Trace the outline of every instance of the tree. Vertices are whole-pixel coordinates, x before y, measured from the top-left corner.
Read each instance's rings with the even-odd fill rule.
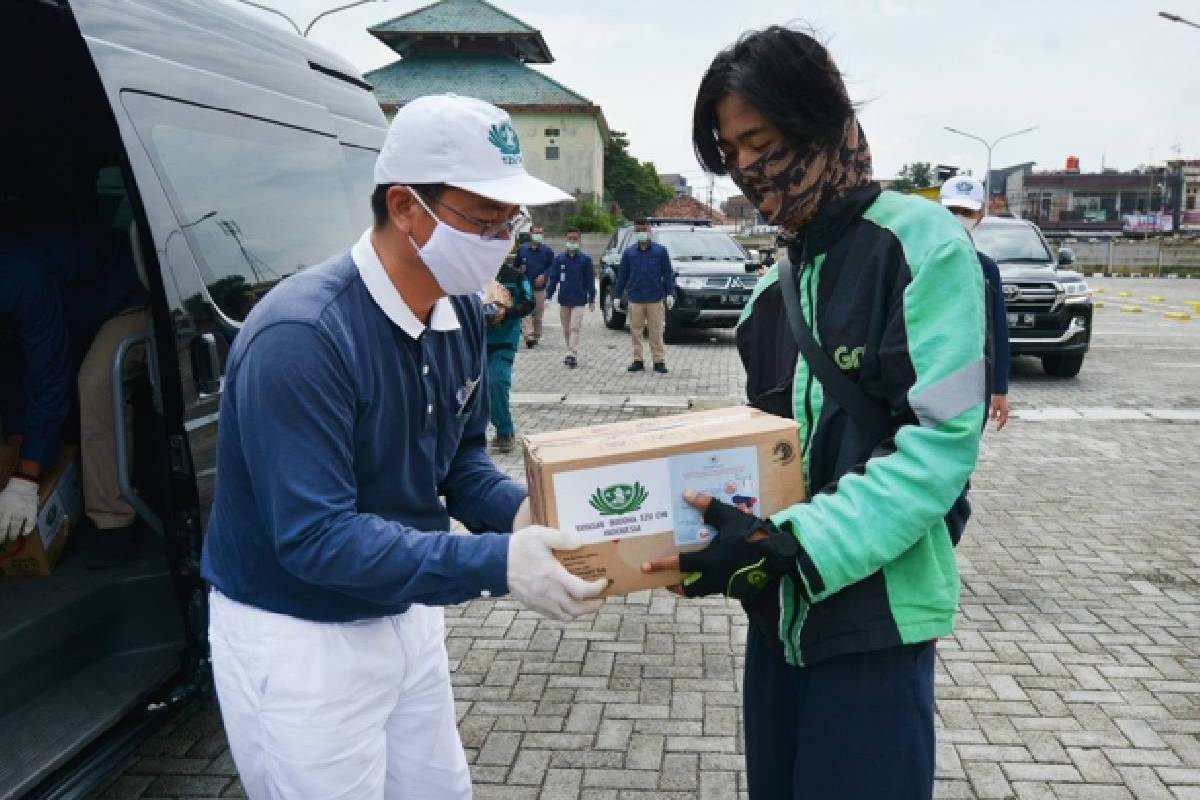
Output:
[[[903,166],[899,172],[897,177],[890,185],[891,189],[900,192],[909,192],[934,185],[934,175],[931,163],[927,162],[915,162]]]
[[[577,228],[582,232],[599,233],[611,233],[615,226],[613,217],[596,204],[591,202],[584,202],[579,204],[574,214],[566,217],[563,223],[566,229]]]
[[[605,147],[604,177],[607,194],[619,204],[625,217],[632,219],[647,216],[659,205],[672,197],[674,192],[663,185],[653,164],[649,162],[641,162],[628,153],[629,141],[625,132],[611,131]]]

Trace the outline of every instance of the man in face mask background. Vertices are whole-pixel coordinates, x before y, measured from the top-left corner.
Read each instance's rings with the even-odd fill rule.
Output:
[[[638,372],[644,369],[642,338],[643,330],[648,330],[654,372],[667,374],[664,338],[666,315],[674,306],[674,276],[669,254],[665,247],[651,240],[649,223],[640,219],[635,226],[635,241],[622,253],[614,294],[627,309],[632,342],[633,359],[627,371]]]
[[[547,299],[553,299],[557,290],[560,308],[560,318],[567,350],[563,364],[572,370],[578,366],[578,351],[582,328],[583,314],[585,305],[590,311],[595,312],[595,283],[593,262],[590,256],[581,250],[581,232],[577,229],[567,231],[565,251],[556,257],[549,274],[546,293]]]
[[[596,611],[604,581],[585,582],[564,571],[551,550],[578,547],[577,538],[530,523],[526,490],[497,469],[485,452],[488,415],[483,312],[477,293],[494,277],[522,220],[518,207],[567,200],[566,194],[525,174],[517,135],[506,112],[475,99],[447,95],[415,99],[396,114],[375,167],[374,224],[352,248],[279,284],[249,314],[231,350],[221,410],[216,497],[204,545],[202,575],[212,585],[209,634],[214,677],[229,743],[249,798],[469,798],[472,784],[456,725],[440,606],[509,593],[528,607],[560,621]],[[451,516],[477,535],[450,534]]]
[[[990,418],[996,422],[996,431],[1004,428],[1009,418],[1008,391],[1010,360],[1007,320],[1002,281],[997,264],[987,255],[977,250],[977,256],[984,275],[990,321],[989,330],[991,334],[989,351],[992,355],[989,385],[990,399]],[[940,201],[971,236],[984,215],[984,188],[981,182],[971,176],[955,176],[945,181],[940,190]]]
[[[531,227],[530,241],[519,246],[514,265],[524,273],[534,292],[534,307],[532,312],[524,318],[522,324],[526,347],[531,348],[537,345],[542,335],[547,276],[553,265],[555,253],[544,241],[544,228],[538,224]]]

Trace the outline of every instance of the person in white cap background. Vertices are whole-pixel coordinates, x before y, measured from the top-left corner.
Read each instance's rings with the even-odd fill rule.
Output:
[[[990,396],[990,418],[996,422],[996,431],[1004,428],[1009,418],[1008,385],[1010,366],[1010,350],[1008,336],[1007,317],[1003,295],[1002,281],[997,264],[987,255],[977,250],[977,256],[984,274],[989,320],[989,351],[992,355],[988,384]],[[984,188],[981,182],[971,176],[955,176],[945,181],[940,190],[941,203],[951,212],[970,236],[984,216]]]
[[[526,490],[498,470],[486,454],[487,402],[483,311],[477,294],[495,276],[523,219],[518,207],[567,200],[567,195],[525,173],[516,133],[506,112],[478,100],[445,94],[415,99],[396,114],[375,167],[374,224],[349,250],[282,282],[252,310],[231,349],[221,410],[216,497],[203,553],[202,574],[211,585],[209,634],[215,683],[231,750],[249,798],[368,798],[448,800],[471,797],[470,776],[456,725],[440,606],[507,593],[545,616],[564,621],[598,610],[604,581],[587,582],[566,573],[551,551],[578,547],[578,538],[530,523]],[[478,535],[449,534],[451,516]]]

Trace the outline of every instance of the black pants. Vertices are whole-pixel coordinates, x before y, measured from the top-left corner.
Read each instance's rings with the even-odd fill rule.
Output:
[[[780,647],[752,624],[748,635],[744,688],[745,735],[750,800],[798,800],[834,798],[849,800],[925,800],[932,797],[935,765],[934,698],[934,646],[933,642],[837,657],[806,667],[789,667]]]

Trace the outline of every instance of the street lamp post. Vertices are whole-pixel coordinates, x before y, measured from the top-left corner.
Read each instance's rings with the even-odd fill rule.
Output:
[[[1200,29],[1200,24],[1197,23],[1172,13],[1164,11],[1159,11],[1157,15],[1169,21],[1170,21],[1179,23]]]
[[[943,126],[948,131],[975,140],[984,145],[987,151],[987,168],[984,181],[985,196],[984,213],[987,214],[990,203],[990,176],[992,164],[992,150],[1000,141],[1035,130],[1039,126],[1033,126],[1003,135],[989,142],[984,138],[957,129],[949,126]]]
[[[237,0],[237,1],[262,11],[274,14],[286,20],[293,28],[298,35],[306,38],[317,22],[327,16],[372,2],[383,2],[387,0],[356,0],[324,11],[315,16],[302,31],[293,19],[280,10],[252,0]]]
[[[306,37],[318,21],[327,16],[362,5],[373,2],[383,2],[386,0],[355,0],[346,4],[323,11],[313,18],[305,28],[302,35]]]

